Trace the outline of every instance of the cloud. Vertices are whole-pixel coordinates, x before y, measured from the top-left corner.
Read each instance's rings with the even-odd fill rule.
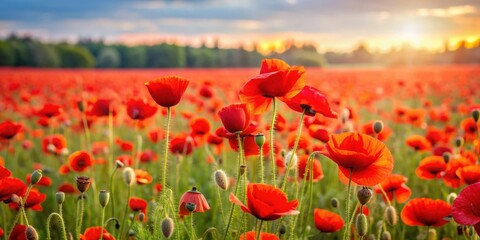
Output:
[[[474,6],[470,5],[463,5],[461,6],[452,6],[445,8],[422,8],[417,10],[417,14],[420,16],[424,16],[443,17],[447,17],[445,18],[459,16],[475,13],[476,13],[478,9]]]

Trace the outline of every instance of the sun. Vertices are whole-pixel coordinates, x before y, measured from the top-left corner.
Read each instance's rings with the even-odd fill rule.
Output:
[[[405,25],[402,30],[401,39],[406,42],[409,43],[414,46],[418,47],[421,43],[422,37],[418,27],[412,24],[407,24],[409,25]]]

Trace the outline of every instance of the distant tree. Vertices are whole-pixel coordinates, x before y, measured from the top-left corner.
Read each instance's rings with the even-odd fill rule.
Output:
[[[112,47],[106,47],[101,50],[97,58],[97,67],[102,68],[116,68],[120,66],[121,62],[120,55],[116,49]]]
[[[8,42],[4,41],[0,41],[0,66],[14,66],[16,61],[15,51],[13,50]]]
[[[91,68],[95,66],[95,59],[91,53],[85,48],[80,46],[68,45],[63,44],[58,46],[58,51],[61,58],[61,67],[68,68]]]
[[[146,67],[147,59],[147,54],[146,47],[144,46],[137,46],[133,47],[128,47],[120,51],[122,62],[121,66],[124,68],[144,68]]]
[[[182,47],[176,45],[172,45],[164,43],[149,47],[147,53],[147,67],[152,68],[169,68],[184,67],[186,66],[186,62],[185,49]]]
[[[33,64],[35,67],[54,68],[59,67],[60,65],[60,58],[55,48],[49,45],[46,45],[39,42],[35,42],[34,44],[31,44],[31,51],[33,60]]]
[[[215,51],[211,49],[203,48],[197,48],[195,49],[191,49],[190,56],[192,62],[191,63],[191,67],[200,68],[208,68],[215,67],[216,60]]]

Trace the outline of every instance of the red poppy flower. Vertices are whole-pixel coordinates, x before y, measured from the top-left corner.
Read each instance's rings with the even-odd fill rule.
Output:
[[[326,149],[329,152],[323,152],[323,154],[335,162],[336,162],[339,168],[339,174],[348,179],[351,171],[351,180],[355,183],[366,186],[372,186],[377,184],[384,180],[391,172],[393,168],[393,158],[390,152],[383,142],[366,135],[357,133],[344,133],[332,135],[329,142],[327,142]]]
[[[417,151],[426,151],[431,149],[432,147],[431,143],[424,137],[420,135],[411,135],[413,136],[409,136],[406,140],[406,144],[411,147],[415,149]]]
[[[461,123],[461,129],[463,130],[464,134],[464,139],[467,141],[472,141],[476,139],[476,130],[480,128],[479,123],[476,123],[473,118],[466,118],[468,119],[464,119]]]
[[[145,163],[152,162],[156,161],[158,157],[156,153],[153,150],[149,149],[144,150],[146,151],[141,152],[139,158],[140,162]]]
[[[192,135],[198,135],[202,136],[208,134],[211,129],[211,125],[208,119],[202,117],[198,117],[191,120],[190,119],[189,125],[192,131]]]
[[[218,113],[221,120],[225,129],[229,132],[234,134],[238,132],[242,132],[246,130],[250,125],[250,112],[248,109],[246,104],[232,104],[222,108]]]
[[[476,233],[480,235],[480,212],[478,211],[480,208],[480,183],[476,183],[466,187],[466,188],[461,191],[457,198],[453,201],[452,212],[453,219],[458,223],[464,225],[473,225]]]
[[[449,222],[444,219],[451,214],[452,210],[450,205],[446,202],[442,200],[435,200],[427,198],[416,198],[408,202],[404,207],[401,213],[401,218],[404,223],[409,226],[443,226]]]
[[[25,210],[26,209],[31,209],[35,211],[39,211],[43,210],[41,203],[45,201],[46,197],[46,194],[41,193],[38,189],[34,188],[32,188],[24,205]],[[12,202],[8,204],[10,208],[18,211],[19,207],[19,205],[15,203]],[[25,194],[21,195],[18,195],[23,198]]]
[[[190,213],[186,206],[187,203],[192,203],[196,205],[194,212],[204,212],[210,209],[210,207],[207,201],[203,195],[198,191],[197,191],[196,187],[193,187],[192,190],[185,192],[182,196],[179,203],[179,215],[182,216],[189,215]]]
[[[356,215],[360,214],[360,210],[362,213],[363,214],[367,216],[369,216],[370,212],[369,208],[365,205],[362,206],[358,205],[357,206],[355,214]]]
[[[195,143],[193,138],[192,137],[185,134],[179,134],[173,138],[170,143],[170,151],[175,154],[183,154],[187,155],[191,154],[194,148]]]
[[[298,143],[297,149],[300,150],[300,149],[303,150],[308,154],[312,145],[311,142],[312,142],[310,137],[309,135],[305,133],[301,133],[300,136]],[[296,139],[297,132],[292,132],[288,135],[287,140],[287,145],[289,149],[293,149]]]
[[[48,177],[44,175],[43,175],[38,183],[34,184],[37,186],[50,186],[52,184],[52,180]],[[29,174],[26,176],[26,180],[27,184],[30,184],[31,176],[33,174]]]
[[[154,193],[157,194],[161,192],[163,188],[162,184],[158,183],[157,182],[154,186]]]
[[[153,179],[152,177],[147,171],[139,169],[135,169],[135,172],[137,184],[141,185],[151,183]]]
[[[0,180],[0,201],[9,201],[12,194],[15,194],[19,196],[23,196],[25,194],[27,187],[24,182],[17,178],[9,177],[5,177],[1,179]]]
[[[457,170],[463,167],[471,165],[470,161],[464,158],[458,158],[456,159],[450,160],[447,164],[445,172],[443,178],[444,183],[448,186],[453,188],[457,188],[466,183],[457,176]]]
[[[330,135],[326,128],[324,126],[317,124],[312,124],[308,126],[308,131],[310,136],[315,139],[319,140],[325,143],[329,141],[330,137]]]
[[[206,98],[211,98],[214,94],[214,89],[210,86],[206,84],[202,86],[199,90],[199,95]]]
[[[243,148],[245,157],[252,156],[257,156],[260,154],[258,146],[255,141],[255,136],[253,135],[244,135],[246,136],[242,136],[243,142]],[[229,140],[229,144],[232,149],[237,152],[239,151],[238,140],[234,138],[230,138]],[[265,142],[262,148],[262,153],[265,155],[269,153],[269,146],[268,142]]]
[[[121,155],[116,158],[116,160],[117,160],[121,162],[125,165],[127,166],[131,166],[133,162],[132,156],[130,155]]]
[[[438,143],[444,142],[448,142],[448,139],[444,131],[440,129],[433,127],[432,128],[431,126],[427,128],[427,131],[425,136],[427,140],[431,143],[432,146],[434,146]]]
[[[288,106],[293,110],[301,113],[301,112],[305,111],[305,114],[309,116],[315,116],[318,112],[326,117],[337,118],[337,113],[331,109],[327,99],[319,90],[313,87],[309,86],[305,86],[298,94],[291,98],[285,101]]]
[[[156,106],[149,105],[144,99],[129,99],[126,104],[127,106],[127,113],[130,118],[136,120],[144,120],[151,117],[155,114],[157,110]]]
[[[117,112],[115,107],[114,104],[114,100],[105,98],[103,99],[98,99],[92,102],[89,102],[89,105],[86,112],[86,115],[99,117],[108,116],[112,113],[112,116],[116,116]]]
[[[145,83],[146,87],[154,100],[157,104],[163,107],[168,107],[166,108],[172,107],[178,104],[185,91],[188,86],[189,82],[188,80],[180,77],[172,76],[163,77]]]
[[[274,124],[275,128],[274,130],[277,132],[283,132],[286,128],[287,122],[284,116],[280,113],[278,113]],[[270,125],[267,125],[266,128],[267,131],[270,130]],[[296,126],[298,126],[297,124]]]
[[[102,237],[102,240],[115,240],[114,236],[110,234],[107,230],[101,227],[88,227],[83,234],[84,235],[80,234],[80,240],[99,240],[100,238],[101,235]],[[102,236],[102,231],[103,231],[103,235]]]
[[[66,147],[66,140],[64,136],[59,134],[55,134],[53,135],[47,136],[42,139],[42,150],[47,154],[53,153],[57,155],[60,155],[64,153],[67,148]]]
[[[309,181],[310,177],[310,165],[308,165],[308,160],[309,156],[307,155],[301,155],[298,161],[298,176],[301,180],[305,178],[305,172],[307,172],[306,180]],[[319,180],[323,179],[324,175],[323,176],[322,166],[319,160],[313,159],[312,164],[313,162],[313,168],[312,172],[313,172],[312,180],[315,182],[319,181]]]
[[[58,191],[61,192],[74,194],[78,192],[78,190],[70,183],[65,183],[61,184],[58,188]]]
[[[446,170],[447,165],[444,160],[443,157],[437,156],[430,156],[420,161],[419,165],[416,170],[416,174],[419,178],[428,180],[438,178],[442,178],[445,170]]]
[[[63,110],[61,106],[57,104],[45,103],[42,108],[37,111],[36,112],[37,115],[43,117],[49,118],[54,117],[60,115]]]
[[[392,130],[386,125],[385,124],[383,129],[376,137],[378,139],[381,141],[385,141],[389,138],[392,133]],[[362,133],[363,133],[370,136],[375,137],[375,132],[374,133],[373,125],[375,121],[371,121],[363,125],[362,126]]]
[[[107,142],[101,141],[99,142],[93,142],[91,148],[91,150],[92,154],[96,155],[103,154],[107,154],[109,150],[109,144]]]
[[[295,200],[288,202],[287,196],[285,194],[281,189],[265,184],[248,184],[247,189],[247,207],[238,199],[231,192],[229,199],[233,203],[240,206],[243,211],[251,214],[257,218],[262,220],[269,221],[278,219],[286,215],[295,215],[300,213],[296,209],[298,205],[298,200]]]
[[[63,175],[67,174],[71,172],[71,170],[68,165],[63,164],[63,165],[60,166],[58,170],[58,172],[62,175]]]
[[[69,168],[77,172],[83,172],[87,170],[92,164],[93,160],[91,155],[88,152],[84,151],[77,151],[73,153],[68,157]]]
[[[398,203],[402,203],[407,201],[410,197],[411,195],[411,191],[409,187],[404,184],[409,180],[405,177],[401,175],[397,174],[392,174],[379,184],[383,189],[388,197],[389,201],[393,201],[394,197]],[[377,194],[382,194],[383,199],[385,200],[385,196],[382,193],[380,187],[376,186],[375,185],[374,189]]]
[[[116,142],[117,146],[119,146],[122,151],[127,152],[132,151],[134,146],[133,147],[133,143],[128,141],[125,141],[119,138],[116,138],[115,140],[115,144]]]
[[[8,239],[11,240],[27,240],[25,232],[26,232],[27,227],[26,225],[16,224],[13,229]]]
[[[159,140],[164,138],[165,132],[164,130],[160,129],[153,129],[148,132],[148,136],[151,142],[152,141],[154,143],[158,143]]]
[[[318,208],[314,209],[314,222],[317,229],[321,232],[329,233],[332,232],[336,232],[342,229],[344,225],[344,222],[341,216],[333,212],[326,210]]]
[[[7,120],[1,123],[0,124],[0,138],[7,139],[7,140],[11,139],[20,131],[21,127],[21,125]]]
[[[242,233],[240,236],[240,240],[256,240],[256,235],[258,234],[254,231],[249,231],[251,232]],[[261,232],[260,235],[260,240],[280,240],[280,238],[275,235],[276,234]]]
[[[146,212],[146,209],[148,205],[147,201],[141,198],[135,197],[130,197],[129,202],[129,206],[132,211],[140,211],[144,213]]]
[[[480,165],[470,165],[472,166],[467,166],[457,169],[456,173],[458,177],[468,185],[480,182]]]
[[[11,172],[6,168],[4,168],[0,163],[0,180],[4,179],[10,176],[11,174]]]
[[[278,59],[262,59],[260,74],[245,83],[240,90],[239,95],[240,100],[248,105],[254,114],[260,114],[265,112],[269,107],[274,97],[280,97],[282,100],[294,97],[296,95],[304,88],[306,79],[304,74],[306,70],[302,67],[295,66],[291,67],[283,61]]]
[[[3,229],[0,227],[0,237],[4,237],[4,233],[5,234]]]

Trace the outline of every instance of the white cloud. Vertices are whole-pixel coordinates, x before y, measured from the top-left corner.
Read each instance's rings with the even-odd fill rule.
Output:
[[[475,6],[469,5],[463,5],[461,6],[452,6],[445,8],[422,8],[417,10],[417,14],[420,16],[446,17],[447,19],[448,17],[452,17],[470,14],[475,13],[477,12],[477,8]]]

